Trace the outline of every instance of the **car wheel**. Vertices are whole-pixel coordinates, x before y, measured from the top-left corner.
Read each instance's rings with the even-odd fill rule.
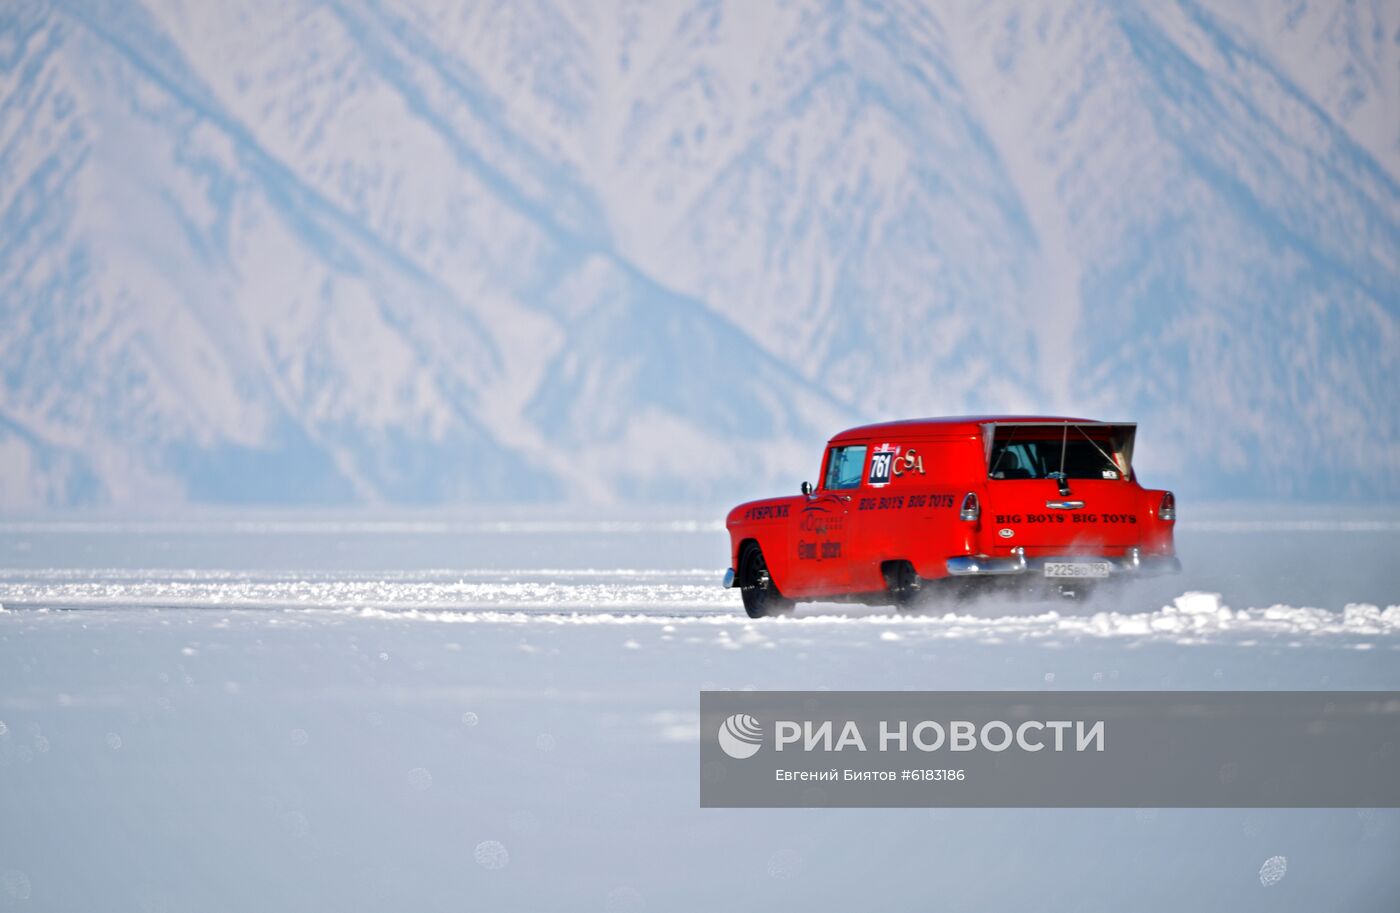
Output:
[[[901,611],[908,611],[917,607],[923,594],[923,581],[908,560],[886,562],[882,568],[886,588],[894,605]]]
[[[741,554],[739,579],[744,607],[749,617],[758,618],[791,612],[793,607],[792,602],[783,596],[770,576],[760,548],[756,543],[748,543]]]

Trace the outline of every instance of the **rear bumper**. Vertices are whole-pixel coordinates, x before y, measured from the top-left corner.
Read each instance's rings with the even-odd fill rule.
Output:
[[[1141,556],[1131,549],[1128,555],[1120,556],[1050,556],[1028,557],[1021,555],[1006,557],[990,557],[968,556],[947,559],[946,566],[948,575],[958,577],[987,576],[1013,576],[1017,575],[1044,576],[1044,566],[1050,562],[1108,562],[1110,578],[1126,578],[1147,577],[1179,573],[1182,567],[1177,556]]]

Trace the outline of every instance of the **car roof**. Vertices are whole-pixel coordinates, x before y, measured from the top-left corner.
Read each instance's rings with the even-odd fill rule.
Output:
[[[956,416],[919,418],[864,425],[845,430],[832,437],[829,443],[836,443],[845,440],[897,435],[905,437],[928,435],[939,436],[980,435],[981,426],[988,423],[1072,423],[1099,424],[1095,420],[1063,416],[1029,415],[964,415]]]

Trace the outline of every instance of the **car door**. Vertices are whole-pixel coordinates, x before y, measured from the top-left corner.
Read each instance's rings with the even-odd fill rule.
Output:
[[[852,504],[852,514],[847,524],[850,540],[846,548],[849,587],[855,592],[872,592],[885,589],[881,563],[888,559],[914,560],[911,550],[917,543],[918,519],[925,514],[921,507],[927,503],[927,485],[923,455],[917,447],[900,438],[880,438],[871,441],[866,471]]]
[[[851,507],[862,481],[868,450],[866,443],[843,443],[830,446],[824,461],[822,482],[797,512],[792,540],[796,545],[796,564],[803,580],[802,589],[809,594],[837,594],[847,592],[850,582],[849,560]]]

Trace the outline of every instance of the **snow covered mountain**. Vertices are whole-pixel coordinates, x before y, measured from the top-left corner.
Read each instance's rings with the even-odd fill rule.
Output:
[[[402,502],[734,498],[811,478],[822,440],[843,425],[886,417],[973,411],[1060,410],[1142,422],[1138,460],[1148,481],[1203,495],[1400,498],[1400,4],[1017,3],[479,2],[64,0],[5,3],[0,23],[0,506],[173,502]]]

